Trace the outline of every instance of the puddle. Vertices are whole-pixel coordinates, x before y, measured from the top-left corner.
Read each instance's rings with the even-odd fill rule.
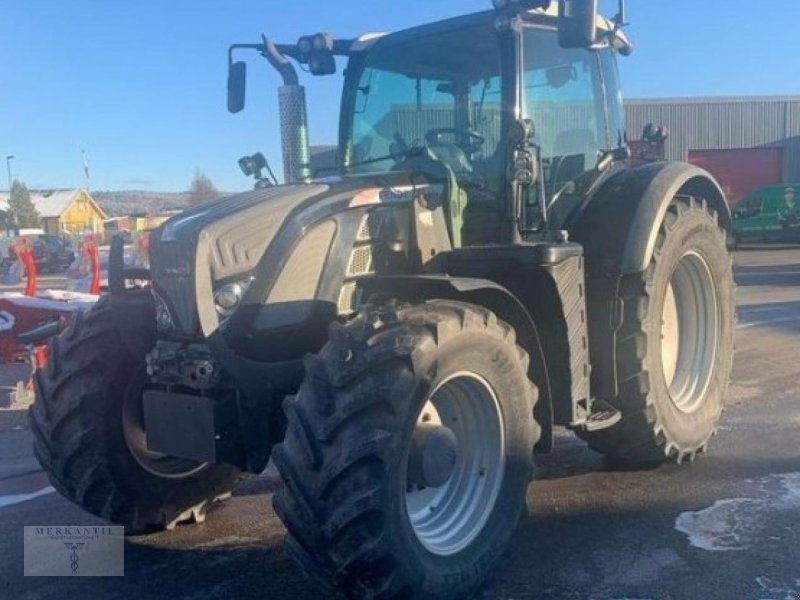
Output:
[[[703,510],[683,513],[676,518],[675,528],[687,536],[692,546],[708,551],[742,551],[763,540],[765,530],[777,512],[800,511],[800,472],[791,474],[771,476],[754,482],[756,492],[750,497],[724,499]]]

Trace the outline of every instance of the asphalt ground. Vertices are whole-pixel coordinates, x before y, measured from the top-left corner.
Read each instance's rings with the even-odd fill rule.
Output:
[[[705,600],[800,600],[800,248],[745,248],[736,255],[739,311],[736,360],[726,415],[708,453],[692,465],[666,465],[645,471],[614,468],[567,432],[560,432],[554,453],[539,460],[538,478],[528,489],[528,515],[521,521],[508,553],[476,599]],[[125,547],[125,578],[23,578],[23,525],[84,525],[101,523],[53,492],[31,456],[31,440],[22,409],[0,411],[0,599],[35,600],[74,598],[215,600],[220,599],[318,600],[325,596],[311,586],[281,548],[283,528],[272,511],[270,493],[279,482],[270,474],[244,481],[230,500],[211,511],[205,524],[182,526],[172,532],[127,539]],[[10,385],[20,377],[20,367],[1,369],[0,385]]]

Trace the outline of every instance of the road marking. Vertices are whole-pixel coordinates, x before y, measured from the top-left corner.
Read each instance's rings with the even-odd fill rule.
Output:
[[[2,508],[18,504],[43,496],[48,495],[57,491],[52,487],[47,487],[32,493],[12,495],[0,496],[0,508]]]
[[[784,305],[778,305],[776,306],[742,306],[738,307],[739,313],[758,314],[767,312],[784,311],[788,308]]]
[[[751,272],[739,272],[735,274],[735,278],[737,279],[745,277],[759,277],[782,276],[800,276],[800,271],[755,271]]]
[[[800,321],[800,315],[796,315],[794,316],[777,318],[738,324],[737,329],[748,329],[754,327],[780,323]]]
[[[778,512],[793,513],[800,509],[800,472],[782,475],[774,475],[758,481],[752,497],[724,499],[716,502],[708,508],[694,512],[684,512],[676,518],[675,529],[685,534],[693,547],[712,552],[745,551],[753,545],[764,541],[766,528]]]

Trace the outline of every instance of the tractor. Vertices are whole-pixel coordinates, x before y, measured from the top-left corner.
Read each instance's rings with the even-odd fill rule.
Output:
[[[633,50],[624,31],[624,2],[613,20],[599,16],[596,0],[496,0],[486,11],[393,33],[339,39],[324,33],[302,37],[296,44],[236,44],[229,50],[228,109],[236,113],[245,107],[246,64],[233,56],[248,50],[261,54],[280,75],[279,104],[285,185],[261,176],[265,160],[245,160],[243,167],[259,176],[255,190],[191,208],[165,223],[150,237],[148,287],[133,287],[117,244],[110,257],[109,293],[51,343],[48,365],[36,374],[37,399],[31,410],[36,454],[56,489],[89,512],[140,534],[203,519],[210,504],[228,498],[242,473],[261,473],[272,458],[284,481],[272,502],[287,530],[286,549],[325,593],[376,599],[463,599],[480,587],[505,552],[525,504],[537,454],[551,452],[555,427],[568,428],[613,461],[629,463],[690,462],[707,448],[721,417],[733,361],[734,285],[727,242],[732,220],[723,192],[709,173],[688,164],[660,160],[630,161],[616,58]],[[297,66],[315,76],[332,76],[346,59],[336,170],[316,169],[310,154],[305,90]]]

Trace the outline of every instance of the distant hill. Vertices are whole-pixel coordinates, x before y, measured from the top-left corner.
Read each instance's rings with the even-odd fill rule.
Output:
[[[129,191],[91,191],[92,197],[109,217],[122,216],[143,213],[150,215],[172,210],[180,210],[186,208],[189,203],[189,192],[154,192],[134,190]]]

